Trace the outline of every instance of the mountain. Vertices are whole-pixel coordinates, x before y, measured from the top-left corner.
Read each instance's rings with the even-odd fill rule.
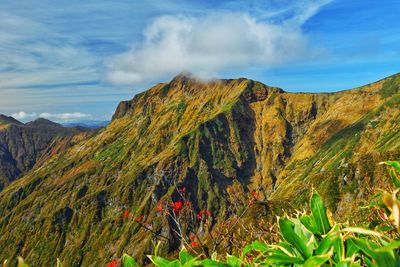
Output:
[[[379,161],[398,159],[400,155],[400,75],[398,74],[359,88],[333,93],[288,93],[281,89],[246,79],[201,81],[188,75],[179,75],[168,83],[161,83],[129,100],[120,103],[109,125],[54,157],[5,188],[0,194],[0,258],[16,258],[19,254],[34,266],[53,265],[57,256],[68,266],[100,266],[125,252],[139,259],[152,252],[155,244],[153,232],[170,238],[170,242],[162,243],[162,253],[171,253],[180,247],[175,234],[176,226],[169,218],[158,215],[157,205],[168,200],[177,201],[176,187],[186,187],[188,196],[196,212],[206,209],[213,213],[211,229],[223,224],[229,216],[236,197],[255,190],[264,201],[259,202],[269,210],[303,207],[313,186],[325,197],[335,217],[340,220],[361,218],[356,207],[372,195],[375,189],[388,187],[388,182],[384,167],[376,165]],[[132,216],[139,217],[151,232],[142,227],[134,220],[124,220],[124,210],[129,210]],[[207,231],[198,225],[198,233],[199,237],[207,237]],[[264,213],[257,213],[259,219]]]
[[[110,122],[110,121],[92,120],[82,120],[82,121],[63,123],[62,125],[66,127],[78,127],[78,126],[92,129],[96,129],[101,128],[107,126]]]
[[[0,115],[0,191],[8,184],[16,179],[22,174],[27,172],[33,168],[38,163],[46,161],[50,156],[63,150],[75,143],[79,139],[78,135],[88,131],[88,129],[80,128],[66,128],[58,124],[45,119],[40,119],[24,124],[11,117]]]

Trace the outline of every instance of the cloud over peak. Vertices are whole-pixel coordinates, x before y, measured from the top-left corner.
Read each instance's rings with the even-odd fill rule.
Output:
[[[229,12],[213,12],[200,16],[179,15],[173,16],[169,15],[157,17],[144,31],[142,43],[134,44],[129,51],[115,56],[108,61],[108,81],[119,84],[131,84],[140,83],[148,80],[163,79],[182,71],[189,71],[201,77],[208,77],[222,71],[228,71],[234,69],[243,69],[251,67],[272,67],[299,59],[310,53],[306,37],[301,30],[301,25],[310,17],[314,15],[321,6],[330,1],[324,1],[306,1],[302,8],[294,5],[292,14],[278,23],[258,19],[247,13]]]

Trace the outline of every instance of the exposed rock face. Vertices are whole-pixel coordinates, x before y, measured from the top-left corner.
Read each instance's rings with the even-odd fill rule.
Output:
[[[174,185],[184,185],[196,211],[207,209],[213,211],[214,223],[224,220],[229,214],[230,199],[235,197],[229,193],[234,186],[247,191],[256,190],[271,202],[284,201],[296,207],[303,206],[313,185],[322,195],[328,196],[329,206],[341,219],[354,212],[353,206],[369,197],[373,188],[388,186],[383,167],[375,166],[378,161],[399,158],[400,134],[400,74],[366,86],[343,92],[318,94],[291,93],[247,79],[202,81],[180,74],[169,83],[160,84],[119,105],[112,121],[106,128],[59,154],[6,188],[0,195],[0,257],[10,258],[20,254],[35,266],[52,265],[57,256],[68,266],[104,265],[108,260],[127,252],[139,258],[153,250],[152,234],[142,228],[133,220],[122,220],[123,211],[128,208],[134,216],[145,215],[144,223],[156,232],[172,235],[170,221],[157,215],[156,208],[159,201],[173,198]],[[180,245],[175,242],[164,245],[165,251],[171,252]]]
[[[33,168],[37,162],[42,162],[53,154],[66,148],[73,144],[74,136],[88,130],[81,128],[66,128],[58,124],[45,119],[40,119],[24,124],[10,117],[0,115],[0,191],[8,184],[16,179],[22,174],[27,172]]]

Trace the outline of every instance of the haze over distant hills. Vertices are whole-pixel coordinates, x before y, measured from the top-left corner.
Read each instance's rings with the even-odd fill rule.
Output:
[[[101,128],[107,126],[110,122],[110,121],[92,120],[79,120],[81,121],[72,122],[68,122],[62,123],[63,126],[68,127],[75,127],[79,126],[94,129]]]
[[[129,100],[120,103],[110,124],[92,135],[85,136],[5,188],[0,194],[0,258],[12,258],[21,255],[34,266],[54,266],[55,254],[68,266],[105,265],[109,259],[126,252],[141,260],[154,249],[154,232],[169,237],[171,241],[164,244],[160,253],[172,253],[179,248],[173,225],[167,218],[157,216],[158,202],[178,197],[172,193],[177,186],[184,186],[196,212],[206,209],[213,212],[212,230],[229,216],[229,211],[237,194],[258,191],[263,201],[260,205],[269,212],[273,212],[269,203],[281,203],[286,208],[302,208],[313,186],[328,200],[327,204],[337,219],[362,218],[354,207],[360,206],[379,188],[383,188],[388,184],[384,168],[376,165],[379,161],[400,158],[400,75],[398,74],[365,86],[335,93],[288,93],[278,87],[270,87],[259,82],[246,79],[201,81],[188,75],[179,75],[168,83],[161,83]],[[43,122],[24,125],[5,117],[2,131],[8,127],[14,131],[28,131],[33,140],[44,137],[32,134],[36,124],[47,125],[45,137],[49,140],[57,134],[56,128],[65,134],[71,130]],[[135,216],[144,216],[143,222],[152,232],[147,231],[132,220],[121,220],[121,215],[127,208]],[[204,238],[207,234],[204,229],[191,229]],[[49,128],[55,135],[48,136]]]

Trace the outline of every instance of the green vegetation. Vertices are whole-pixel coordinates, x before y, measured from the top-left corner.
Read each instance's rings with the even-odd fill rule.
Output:
[[[177,259],[168,260],[158,255],[159,242],[155,250],[155,254],[147,256],[155,266],[162,267],[222,266],[226,267],[255,266],[294,266],[299,267],[338,266],[343,267],[360,266],[376,266],[395,267],[400,265],[400,256],[399,252],[400,244],[400,216],[399,212],[400,202],[395,195],[400,187],[400,179],[398,175],[400,171],[400,163],[395,161],[381,162],[389,166],[389,172],[393,185],[398,188],[392,195],[384,192],[383,201],[388,211],[388,216],[396,227],[395,239],[385,233],[334,222],[330,217],[321,197],[316,191],[312,192],[310,200],[310,213],[299,213],[294,217],[284,216],[278,219],[280,241],[274,244],[267,244],[260,241],[256,241],[244,247],[241,254],[236,256],[227,254],[225,257],[214,252],[209,259],[200,254],[194,256],[183,246]],[[130,256],[124,253],[121,262],[114,260],[109,263],[107,267],[115,267],[121,265],[125,267],[137,267],[137,262]],[[175,202],[173,206],[175,217],[182,206],[182,202]],[[29,267],[20,257],[18,267]],[[57,267],[62,267],[61,263],[57,258]],[[7,261],[5,261],[3,267],[7,267]],[[177,190],[182,193],[183,189]]]

